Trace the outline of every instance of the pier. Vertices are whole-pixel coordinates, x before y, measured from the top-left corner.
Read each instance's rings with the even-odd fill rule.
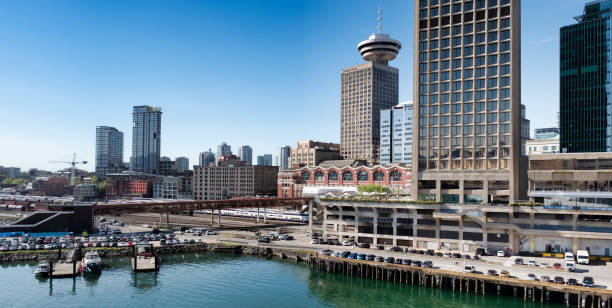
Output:
[[[612,308],[612,290],[568,285],[537,281],[533,281],[471,273],[463,273],[444,270],[378,262],[323,256],[310,256],[307,261],[311,269],[326,271],[330,273],[337,273],[364,278],[389,281],[395,283],[425,286],[433,288],[448,289],[453,291],[487,295],[499,295],[521,297],[526,301],[552,302],[563,303],[568,307],[591,308]]]
[[[58,254],[59,260],[56,262],[50,262],[51,269],[50,278],[56,278],[73,277],[79,275],[80,271],[79,271],[81,264],[80,257],[81,253],[80,249],[71,249],[67,251],[64,258],[62,258],[61,249],[62,248],[58,249]]]

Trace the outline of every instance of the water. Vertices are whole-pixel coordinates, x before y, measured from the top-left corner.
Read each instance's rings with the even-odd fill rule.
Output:
[[[108,266],[99,278],[75,278],[51,279],[34,278],[36,263],[23,263],[0,266],[0,307],[114,307],[337,307],[493,307],[497,308],[516,307],[565,307],[558,305],[525,302],[520,298],[476,295],[422,287],[418,287],[346,276],[319,271],[312,271],[304,264],[287,261],[270,260],[256,257],[226,254],[203,253],[169,256],[162,256],[162,265],[159,273],[132,273],[129,258],[103,259]]]

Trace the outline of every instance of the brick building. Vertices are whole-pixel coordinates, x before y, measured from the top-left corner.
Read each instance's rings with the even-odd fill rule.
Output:
[[[356,188],[361,185],[374,184],[389,187],[393,192],[401,194],[410,194],[411,184],[411,170],[410,166],[403,164],[392,164],[384,166],[378,165],[366,165],[361,161],[329,161],[314,167],[305,167],[294,169],[286,170],[278,174],[278,197],[286,197],[290,198],[301,197],[305,188],[309,190],[308,194],[323,194],[331,192],[356,192]]]
[[[63,196],[64,194],[65,189],[64,189],[67,183],[66,179],[62,177],[50,177],[47,181],[44,186],[46,196]]]

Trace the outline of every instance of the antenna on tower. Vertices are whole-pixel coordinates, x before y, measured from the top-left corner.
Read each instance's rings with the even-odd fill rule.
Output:
[[[380,5],[379,6],[378,11],[377,16],[378,14],[377,22],[378,20],[378,25],[377,27],[378,33],[381,33],[382,27],[381,23],[382,21],[382,16],[381,18],[382,13]]]

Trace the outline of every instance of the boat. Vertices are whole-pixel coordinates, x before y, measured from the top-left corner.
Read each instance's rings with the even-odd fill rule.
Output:
[[[81,273],[84,274],[99,274],[101,270],[102,264],[101,260],[98,253],[94,251],[90,251],[85,254],[85,255],[82,260],[81,269]]]
[[[50,261],[44,260],[39,263],[35,273],[36,276],[44,277],[48,277],[50,275],[51,271]]]

